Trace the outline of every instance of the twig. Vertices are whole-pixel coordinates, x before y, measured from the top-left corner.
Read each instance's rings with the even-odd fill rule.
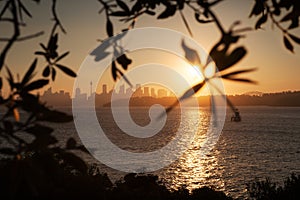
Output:
[[[37,37],[38,37],[44,34],[44,31],[39,31],[41,32],[38,32],[34,34],[29,35],[21,37],[20,37],[15,41],[19,41],[18,42],[30,39]],[[0,42],[5,42],[11,40],[8,38],[0,38]]]

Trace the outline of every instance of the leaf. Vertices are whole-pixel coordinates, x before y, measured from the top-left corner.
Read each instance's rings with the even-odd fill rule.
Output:
[[[116,1],[119,7],[123,9],[126,13],[128,13],[129,16],[130,12],[130,11],[128,7],[123,1],[119,0]]]
[[[266,15],[265,13],[257,22],[255,26],[255,29],[257,29],[261,28],[262,23],[263,24],[267,21],[268,17],[267,13]]]
[[[49,50],[53,50],[57,49],[58,45],[57,47],[58,35],[57,33],[53,35],[52,35],[49,40],[48,42],[48,46],[47,46]]]
[[[213,22],[213,20],[204,20],[200,19],[200,14],[199,13],[195,13],[195,19],[200,23],[204,23],[202,24],[209,23]]]
[[[8,78],[7,79],[9,83],[11,90],[15,87],[14,80],[11,72],[9,68],[6,66],[6,69],[8,74]]]
[[[56,76],[56,72],[55,68],[52,68],[52,78],[51,76],[53,82],[54,81],[55,81]]]
[[[76,77],[77,76],[75,72],[72,71],[72,70],[65,66],[59,64],[55,64],[56,66],[66,74],[72,77]]]
[[[48,77],[50,74],[50,67],[48,64],[44,69],[42,74],[44,78],[45,77]]]
[[[138,12],[143,8],[140,1],[136,1],[136,2],[132,8],[131,12],[134,14],[134,13]]]
[[[49,83],[49,80],[45,79],[40,79],[38,80],[37,80],[33,82],[32,82],[23,88],[23,91],[27,91],[26,92],[42,88],[43,87]]]
[[[3,86],[3,82],[1,76],[0,78],[0,90],[1,90]]]
[[[125,70],[127,70],[128,66],[128,65],[132,63],[132,60],[127,58],[128,57],[124,54],[122,55],[117,58],[117,62],[123,66],[121,67]]]
[[[41,55],[46,56],[47,54],[45,52],[37,51],[36,50],[35,55]]]
[[[179,101],[181,101],[190,97],[195,94],[205,85],[205,81],[203,81],[195,85],[186,91],[179,99]]]
[[[112,37],[113,35],[113,27],[112,23],[109,19],[108,17],[107,19],[106,26],[106,30],[109,37]]]
[[[253,69],[240,70],[228,73],[221,76],[222,78],[226,78],[239,74],[244,73],[251,72],[256,70],[256,68],[251,68]]]
[[[71,139],[68,139],[66,146],[67,149],[75,149],[77,144],[77,143],[74,138],[69,138]]]
[[[69,51],[64,53],[63,54],[56,58],[55,62],[58,62],[59,61],[68,55],[70,52]]]
[[[48,50],[44,44],[40,43],[40,46],[44,49],[42,50],[47,51]]]
[[[146,10],[145,13],[149,15],[154,16],[156,13],[152,11],[148,10]]]
[[[128,13],[127,13],[123,11],[116,11],[109,14],[111,16],[115,16],[119,17],[128,16]]]
[[[164,19],[170,17],[174,15],[176,11],[176,5],[167,5],[165,10],[156,18],[159,19]]]
[[[125,75],[126,74],[122,74],[124,73],[118,69],[117,68],[118,73],[122,76],[120,77],[124,77],[123,78],[128,85],[132,88],[133,86],[131,82],[129,80]]]
[[[286,36],[283,37],[285,47],[293,53],[294,53],[294,47],[293,46]]]
[[[174,103],[166,109],[166,113],[169,113],[174,107],[178,105],[178,103],[190,97],[198,92],[205,84],[205,80],[197,84],[190,88],[186,91],[184,93],[180,98],[179,96],[179,100]],[[159,120],[160,119],[164,116],[164,111],[163,113],[159,115],[157,119]]]
[[[117,77],[117,68],[115,62],[116,61],[112,61],[112,66],[111,70],[114,81],[116,81]]]
[[[256,15],[256,16],[260,14],[264,11],[264,4],[265,0],[255,0],[256,3],[255,4],[251,12],[249,17],[253,16],[251,15]]]
[[[246,54],[247,52],[245,48],[243,47],[238,47],[234,50],[233,50],[229,56],[223,55],[220,56],[215,59],[214,55],[211,55],[211,56],[216,63],[218,70],[221,71],[226,69],[234,65],[240,61]]]
[[[199,56],[197,52],[193,49],[189,47],[185,44],[184,40],[183,39],[181,45],[185,53],[185,57],[191,64],[199,66],[201,65],[201,61]]]
[[[300,38],[297,37],[291,34],[288,34],[289,36],[295,43],[300,44]]]
[[[37,63],[37,58],[36,58],[31,65],[23,78],[21,84],[24,85],[26,84],[30,81],[33,76],[33,71],[35,70]]]
[[[248,79],[242,78],[238,78],[224,77],[225,79],[235,81],[243,82],[256,84],[258,82]]]

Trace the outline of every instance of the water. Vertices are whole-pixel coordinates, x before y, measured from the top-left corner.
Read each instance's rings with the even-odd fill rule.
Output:
[[[202,108],[200,112],[201,124],[187,124],[186,128],[193,129],[196,134],[193,142],[188,149],[177,161],[166,167],[153,173],[159,176],[166,185],[171,189],[175,189],[181,187],[185,187],[191,189],[203,186],[211,186],[235,198],[243,198],[247,197],[246,184],[255,180],[263,180],[268,177],[275,181],[280,183],[293,172],[300,175],[300,108],[278,107],[239,107],[242,117],[242,123],[230,122],[231,113],[227,114],[225,125],[221,135],[216,145],[208,155],[200,160],[199,153],[205,133],[209,124],[210,112],[208,108]],[[169,115],[165,126],[162,132],[149,139],[134,138],[122,133],[113,121],[109,109],[105,109],[97,110],[98,118],[109,139],[118,146],[126,151],[137,152],[142,152],[153,151],[162,147],[170,142],[175,137],[174,133],[178,128],[180,120],[180,113],[177,109]],[[59,138],[59,144],[64,145],[67,139],[72,136],[80,143],[73,123],[66,124],[50,124],[56,129],[54,134]],[[107,173],[112,180],[117,180],[122,177],[126,173],[114,170],[102,164],[88,155],[78,152],[88,163],[97,163],[100,167],[102,171]],[[131,113],[136,123],[140,125],[144,125],[149,124],[148,109],[144,108],[135,108]],[[185,108],[183,115],[186,120],[193,119],[199,116],[194,108]]]

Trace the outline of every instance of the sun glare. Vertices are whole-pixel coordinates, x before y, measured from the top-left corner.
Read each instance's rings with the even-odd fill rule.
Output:
[[[212,62],[209,64],[208,65],[205,69],[204,72],[206,78],[210,78],[214,76],[215,74],[216,68],[214,63]]]

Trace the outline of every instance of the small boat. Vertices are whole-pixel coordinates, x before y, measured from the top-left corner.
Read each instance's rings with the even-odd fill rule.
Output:
[[[231,117],[231,121],[238,122],[242,121],[241,120],[241,117],[239,112],[238,109],[235,109],[234,114],[235,115]]]

